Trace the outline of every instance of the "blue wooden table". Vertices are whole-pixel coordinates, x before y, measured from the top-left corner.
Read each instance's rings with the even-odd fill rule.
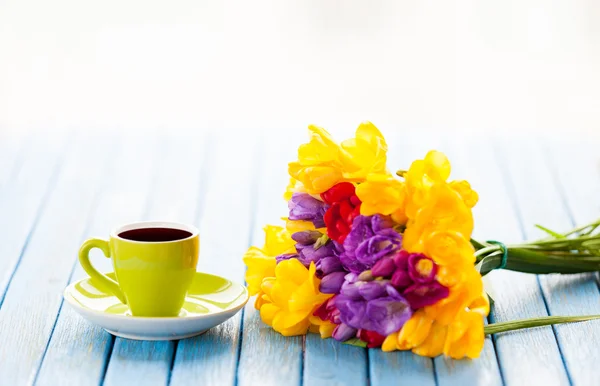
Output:
[[[281,194],[287,183],[286,163],[295,157],[295,148],[304,138],[304,133],[284,133],[262,137],[237,132],[234,136],[216,133],[199,136],[158,134],[128,135],[45,135],[17,136],[0,135],[0,385],[155,385],[473,385],[599,385],[600,321],[504,333],[488,339],[480,359],[456,361],[440,357],[433,360],[406,352],[386,353],[344,345],[315,336],[284,338],[262,324],[251,302],[235,318],[201,336],[174,342],[142,342],[116,338],[82,319],[63,303],[62,292],[67,284],[85,276],[75,257],[81,241],[90,236],[107,237],[109,230],[122,223],[144,219],[172,220],[197,224],[201,230],[201,252],[199,269],[243,282],[244,268],[241,258],[248,245],[263,243],[262,225],[276,222],[287,210]],[[476,210],[476,237],[514,242],[540,236],[532,225],[538,222],[558,231],[600,216],[600,141],[587,139],[564,141],[521,139],[454,138],[448,136],[386,133],[390,145],[389,168],[402,168],[433,147],[447,153],[454,166],[453,177],[469,179],[481,198]],[[489,322],[546,315],[600,314],[598,275],[538,276],[507,272],[492,272],[485,281],[495,300]],[[110,272],[110,260],[95,254],[94,263]]]

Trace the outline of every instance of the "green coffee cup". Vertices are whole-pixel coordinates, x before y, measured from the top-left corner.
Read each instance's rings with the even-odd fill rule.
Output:
[[[199,233],[195,227],[171,222],[138,222],[119,227],[110,234],[109,241],[93,238],[84,242],[79,251],[79,260],[85,271],[102,286],[130,307],[132,315],[137,316],[167,317],[178,316],[184,303],[186,294],[193,280],[199,255]],[[89,251],[94,248],[100,248],[105,256],[112,259],[116,281],[101,273],[90,263]]]

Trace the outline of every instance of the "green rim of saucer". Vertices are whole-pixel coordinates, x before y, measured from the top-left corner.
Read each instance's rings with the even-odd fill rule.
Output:
[[[181,313],[177,318],[202,317],[225,312],[242,307],[248,301],[248,293],[245,287],[219,276],[197,272],[185,300]],[[118,298],[107,291],[97,279],[87,278],[70,285],[65,291],[65,297],[83,308],[95,312],[125,317],[132,317],[128,306],[122,303]],[[114,272],[106,275],[114,279]],[[134,317],[136,318],[155,319],[150,317]],[[169,319],[169,317],[164,317],[160,319]]]

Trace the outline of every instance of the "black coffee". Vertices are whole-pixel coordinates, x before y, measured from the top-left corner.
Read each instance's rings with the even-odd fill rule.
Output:
[[[192,233],[184,230],[169,228],[142,228],[121,232],[118,236],[124,239],[143,242],[163,242],[180,240],[192,236]]]

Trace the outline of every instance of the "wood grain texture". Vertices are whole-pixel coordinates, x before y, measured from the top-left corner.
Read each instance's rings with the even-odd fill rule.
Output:
[[[24,249],[38,218],[43,210],[44,203],[54,186],[58,169],[62,161],[61,156],[65,143],[53,141],[47,144],[42,137],[26,142],[22,162],[18,165],[12,167],[7,164],[10,169],[3,173],[6,179],[6,183],[0,190],[0,231],[3,236],[3,241],[0,245],[0,295],[0,307],[2,306],[7,287],[20,260]]]
[[[153,173],[152,167],[157,144],[154,138],[107,138],[104,146],[97,146],[103,151],[110,151],[110,156],[105,165],[107,170],[103,181],[90,187],[97,191],[98,196],[94,203],[88,226],[83,235],[68,235],[77,243],[69,247],[66,257],[73,271],[65,284],[88,276],[77,262],[77,252],[79,245],[84,239],[94,236],[107,239],[111,229],[120,224],[138,221],[148,209],[147,197],[150,190]],[[88,322],[63,303],[58,318],[36,381],[41,385],[54,385],[58,379],[64,385],[99,384],[104,378],[108,359],[112,350],[114,340],[112,336],[99,327]],[[103,256],[99,251],[92,250],[92,262],[102,272],[112,272],[111,261]],[[74,160],[76,164],[89,157],[87,153]]]
[[[514,190],[506,164],[507,160],[497,153],[497,148],[502,146],[488,141],[469,143],[467,150],[470,168],[469,179],[481,196],[475,212],[475,238],[501,240],[508,243],[521,241],[524,237],[521,227],[521,213],[515,201]],[[494,336],[496,350],[504,383],[511,385],[530,385],[534,384],[557,385],[568,384],[568,379],[554,334],[551,327],[543,327],[534,329],[498,334]],[[499,322],[547,315],[544,298],[536,276],[527,274],[505,271],[495,271],[486,276],[487,287],[495,301],[490,317],[491,322]],[[511,149],[513,144],[504,144]],[[532,190],[531,194],[541,194]]]
[[[173,221],[197,225],[199,210],[202,204],[200,199],[202,195],[201,189],[206,189],[206,184],[200,182],[203,171],[203,162],[207,147],[202,138],[188,138],[178,137],[169,139],[165,137],[158,140],[158,145],[152,160],[152,180],[147,201],[147,209],[141,219],[146,220]],[[117,337],[109,360],[104,385],[130,384],[132,380],[144,385],[165,385],[169,381],[176,342],[170,341],[148,342],[124,339]]]
[[[270,328],[261,321],[259,313],[253,306],[254,296],[245,308],[243,324],[243,335],[241,343],[240,360],[237,376],[239,385],[296,385],[300,384],[302,375],[303,348],[302,337],[284,337]],[[253,226],[252,244],[260,247],[264,245],[265,238],[263,228],[266,224],[283,225],[282,218],[287,216],[287,206],[283,198],[283,193],[289,181],[287,174],[287,164],[295,155],[294,141],[279,137],[275,138],[271,137],[264,143],[258,194],[256,201],[256,213]],[[310,352],[307,344],[307,357]]]
[[[321,339],[319,335],[315,334],[310,334],[306,336],[306,351],[305,355],[303,383],[306,385],[338,385],[340,386],[363,385],[367,384],[368,368],[364,365],[367,361],[367,350],[338,342],[333,339]]]
[[[212,154],[210,158],[211,177],[206,194],[206,205],[201,216],[200,227],[201,246],[199,270],[223,276],[237,282],[243,282],[244,267],[241,258],[248,244],[254,210],[255,190],[257,186],[257,173],[256,164],[258,153],[255,147],[256,139],[249,133],[247,137],[241,136],[234,139],[221,137],[211,146]],[[241,314],[237,314],[234,318],[198,337],[182,340],[178,344],[170,381],[174,385],[200,384],[207,385],[231,385],[235,383],[238,360],[238,348],[240,336]]]
[[[72,251],[76,250],[91,211],[96,187],[101,182],[104,160],[109,156],[90,143],[85,143],[81,146],[74,146],[67,155],[62,169],[36,226],[33,232],[9,287],[0,314],[0,357],[7,359],[0,362],[0,372],[6,384],[22,384],[32,382],[39,366],[54,324],[62,299],[61,293],[67,282],[73,263]],[[73,160],[80,157],[82,161],[78,164]]]
[[[436,382],[434,363],[430,358],[417,356],[410,351],[384,352],[379,349],[369,349],[370,376],[369,374],[371,385],[412,385],[435,386]]]

